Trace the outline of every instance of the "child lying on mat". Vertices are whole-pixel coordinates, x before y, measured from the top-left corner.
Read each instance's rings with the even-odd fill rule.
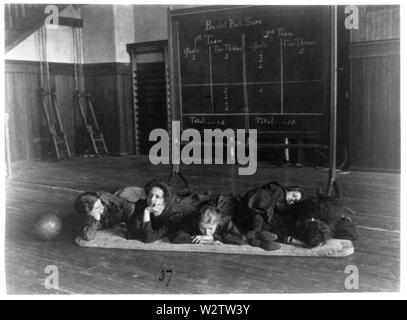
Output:
[[[274,181],[258,188],[251,190],[239,198],[239,203],[235,219],[237,226],[244,230],[249,230],[248,234],[256,234],[260,231],[267,231],[277,234],[279,242],[291,244],[300,244],[312,248],[323,244],[331,238],[356,240],[357,236],[355,226],[349,217],[344,216],[341,208],[337,205],[333,205],[332,199],[328,199],[320,197],[314,198],[307,198],[304,190],[299,187],[283,187]]]
[[[244,241],[241,234],[231,220],[232,219],[223,219],[215,207],[210,204],[204,204],[199,210],[198,214],[192,215],[186,218],[180,227],[179,231],[172,235],[171,243],[184,243],[207,244],[226,243],[237,244],[239,245],[244,243]]]
[[[150,243],[167,236],[176,230],[178,228],[170,218],[175,196],[173,191],[165,182],[154,180],[146,185],[145,192],[147,196],[147,200],[140,200],[136,202],[134,212],[127,226],[128,228],[128,239],[136,239],[146,243]]]
[[[358,234],[354,223],[351,218],[347,215],[348,211],[335,199],[318,194],[316,197],[310,197],[296,203],[277,215],[275,220],[274,229],[283,221],[284,227],[281,236],[286,239],[291,236],[300,240],[310,247],[314,247],[322,244],[331,238],[339,239],[343,239],[355,241],[358,239]],[[278,235],[280,231],[275,231]]]
[[[284,210],[298,201],[306,197],[305,190],[297,186],[284,187],[276,182],[270,182],[261,186],[248,191],[238,198],[238,203],[236,212],[234,218],[234,220],[240,229],[245,232],[252,231],[257,232],[263,230],[263,225],[269,224],[272,220],[276,211]]]
[[[135,205],[129,202],[125,199],[110,193],[102,191],[97,192],[86,192],[79,195],[74,204],[77,211],[84,216],[84,225],[82,231],[82,238],[88,241],[94,239],[97,231],[98,230],[113,226],[118,223],[131,221],[129,220],[134,211]]]
[[[276,250],[281,247],[273,241],[278,237],[268,232],[250,233],[247,238],[240,232],[233,222],[230,216],[222,216],[213,204],[205,204],[201,206],[198,215],[191,216],[185,219],[180,231],[176,232],[172,237],[171,242],[177,244],[185,243],[192,244],[226,244],[245,245],[248,240],[251,245],[261,247],[266,250]]]
[[[331,238],[356,240],[357,234],[354,224],[350,218],[345,216],[341,207],[330,200],[321,197],[307,198],[302,188],[296,187],[283,187],[276,182],[272,182],[250,191],[240,197],[226,196],[213,197],[208,194],[191,194],[175,200],[174,191],[163,181],[152,180],[143,188],[148,199],[139,199],[140,187],[134,195],[134,199],[106,192],[87,192],[80,195],[75,202],[76,209],[85,216],[85,224],[82,231],[82,237],[86,240],[94,239],[98,229],[112,227],[116,224],[125,223],[128,231],[126,239],[135,239],[148,243],[167,237],[174,243],[190,243],[207,244],[211,243],[248,244],[268,250],[277,250],[280,246],[275,242],[303,244],[308,247],[315,247],[324,243]],[[215,204],[209,204],[208,199]],[[199,214],[192,214],[198,210]]]
[[[137,239],[146,242],[152,242],[158,239],[166,236],[173,226],[168,218],[170,213],[173,200],[173,193],[170,187],[162,181],[152,180],[146,185],[144,189],[147,199],[141,199],[136,202],[132,202],[122,197],[104,191],[96,192],[86,192],[79,195],[75,202],[75,209],[85,216],[84,226],[82,230],[82,237],[86,240],[94,240],[97,230],[110,227],[124,222],[127,226],[129,239]]]

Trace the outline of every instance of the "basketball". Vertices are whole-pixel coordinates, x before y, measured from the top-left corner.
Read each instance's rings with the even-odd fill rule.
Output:
[[[62,228],[62,224],[61,220],[57,215],[53,214],[44,214],[37,219],[33,225],[32,231],[35,236],[40,240],[44,241],[48,241],[58,236]]]

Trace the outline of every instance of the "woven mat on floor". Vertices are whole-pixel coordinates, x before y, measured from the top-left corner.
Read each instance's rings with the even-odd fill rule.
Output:
[[[146,244],[136,240],[125,240],[122,228],[112,228],[98,231],[94,240],[90,241],[86,241],[79,237],[75,239],[76,244],[83,247],[108,248],[143,250],[163,251],[194,252],[234,254],[251,255],[282,256],[333,257],[344,257],[354,254],[354,249],[352,241],[347,240],[331,239],[325,244],[319,247],[311,249],[292,245],[281,244],[281,249],[274,251],[267,251],[260,248],[245,245],[241,246],[224,244],[214,245],[182,244],[171,244],[165,239],[157,241],[153,243]]]

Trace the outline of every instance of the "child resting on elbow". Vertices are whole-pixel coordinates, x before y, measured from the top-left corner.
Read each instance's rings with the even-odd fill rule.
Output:
[[[86,192],[79,195],[75,201],[75,209],[85,217],[84,225],[82,231],[82,238],[88,241],[94,239],[97,231],[106,228],[122,223],[126,224],[128,232],[127,239],[136,239],[147,243],[155,241],[167,235],[171,229],[171,224],[169,218],[170,212],[173,200],[173,193],[171,188],[165,183],[161,181],[153,180],[144,187],[144,192],[147,196],[147,199],[141,199],[135,202],[130,201],[118,195],[102,191],[96,192]]]
[[[82,228],[82,233],[81,235],[83,239],[89,241],[94,239],[97,231],[105,228],[112,227],[116,224],[129,221],[134,211],[134,204],[119,196],[103,191],[99,191],[97,192],[86,192],[79,195],[76,199],[74,204],[77,211],[84,216],[84,224]]]
[[[172,242],[178,244],[184,243],[195,244],[229,244],[242,245],[247,244],[260,247],[266,250],[275,250],[281,247],[273,241],[278,237],[268,232],[262,232],[257,235],[253,235],[249,238],[243,236],[231,219],[231,216],[222,216],[213,204],[204,204],[200,209],[197,215],[192,216],[185,220],[183,225],[180,231],[173,235]]]
[[[174,193],[170,187],[165,182],[157,180],[152,180],[144,188],[147,199],[140,200],[135,203],[135,208],[134,213],[127,226],[128,228],[128,239],[136,239],[146,243],[150,243],[167,236],[172,233],[175,228],[174,224],[171,220],[171,211],[174,200]]]
[[[180,231],[173,234],[172,243],[206,244],[227,243],[240,245],[244,243],[243,237],[231,220],[226,217],[222,218],[215,206],[211,204],[203,204],[200,208],[197,214],[187,217],[180,227]]]

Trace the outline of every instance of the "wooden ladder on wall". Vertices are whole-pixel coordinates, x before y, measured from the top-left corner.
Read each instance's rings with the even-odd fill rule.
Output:
[[[95,155],[107,155],[108,151],[103,135],[99,127],[94,111],[89,94],[82,94],[76,89],[75,95],[76,103],[80,111],[80,113],[90,139],[92,146]]]
[[[58,160],[62,160],[62,155],[65,153],[68,158],[72,157],[68,142],[66,134],[63,127],[60,114],[56,96],[56,92],[55,88],[50,91],[47,91],[42,88],[40,90],[41,99],[44,112],[47,124],[47,127],[52,139],[56,155]],[[53,121],[52,113],[55,115],[55,121]]]

